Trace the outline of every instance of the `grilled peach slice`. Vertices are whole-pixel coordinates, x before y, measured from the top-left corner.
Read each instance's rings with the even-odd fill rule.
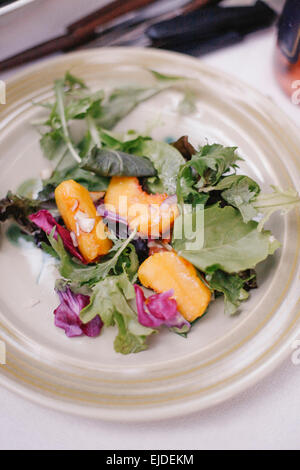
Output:
[[[153,290],[159,294],[172,289],[174,290],[174,297],[177,301],[178,309],[183,316],[187,321],[191,322],[204,314],[211,300],[211,291],[201,280],[197,274],[196,270],[192,264],[181,257],[175,251],[165,251],[153,255],[146,259],[140,267],[138,273],[140,281],[144,286]]]
[[[107,208],[117,213],[127,221],[131,229],[137,228],[141,235],[153,238],[158,238],[163,234],[169,232],[173,225],[175,218],[179,215],[178,208],[176,203],[168,204],[168,194],[149,194],[144,191],[140,185],[138,179],[134,177],[113,177],[106,192],[104,201]]]
[[[88,263],[98,260],[99,256],[107,254],[112,246],[112,242],[107,236],[107,228],[100,217],[97,213],[91,197],[87,189],[73,180],[68,180],[61,183],[55,190],[55,197],[57,206],[67,228],[71,231],[71,235],[74,243],[77,244],[80,252]]]

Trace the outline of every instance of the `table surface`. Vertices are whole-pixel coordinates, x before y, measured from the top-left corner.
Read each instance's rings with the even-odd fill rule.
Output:
[[[0,387],[0,449],[170,449],[300,449],[299,427],[300,411],[298,396],[300,387],[300,371],[289,358],[273,373],[254,387],[219,406],[183,418],[155,423],[130,424],[126,423],[110,423],[80,418],[46,409],[31,403]],[[206,56],[203,61],[241,79],[270,97],[284,110],[289,117],[299,124],[299,109],[282,94],[274,78],[272,64],[275,39],[275,30],[269,30],[247,39],[244,43]],[[28,7],[26,11],[8,19],[0,18],[1,44],[10,44],[9,48],[0,50],[0,58],[18,49],[22,31],[29,45],[38,39],[45,39],[58,32],[52,17],[44,31],[38,26],[33,29],[29,26],[45,24],[42,20],[48,14],[47,9],[50,3],[45,4],[43,0],[38,0],[35,9]],[[83,2],[79,0],[72,0],[73,13],[68,16],[68,23],[82,14]],[[91,11],[103,1],[99,0],[90,0],[88,6]],[[60,0],[60,6],[63,10],[71,0]],[[12,35],[10,25],[12,20],[18,35]],[[13,71],[0,77],[1,79],[13,74]]]

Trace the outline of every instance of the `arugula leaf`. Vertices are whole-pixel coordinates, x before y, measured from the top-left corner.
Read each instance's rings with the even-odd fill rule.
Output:
[[[103,102],[101,115],[97,120],[97,125],[106,129],[112,129],[115,125],[132,111],[141,103],[160,93],[165,87],[156,86],[152,88],[146,88],[126,87],[113,90],[109,97]]]
[[[81,94],[77,96],[72,95],[68,105],[67,104],[65,112],[66,114],[67,120],[76,119],[84,119],[88,114],[95,118],[99,117],[101,114],[101,104],[104,97],[104,90],[100,90],[94,93],[88,93]]]
[[[58,255],[60,260],[59,271],[62,277],[78,284],[79,285],[88,284],[91,286],[107,276],[115,268],[120,256],[128,246],[136,235],[136,231],[134,231],[127,240],[121,240],[115,244],[110,252],[109,258],[95,265],[86,266],[71,257],[69,253],[65,249],[61,237],[58,236],[56,241],[52,233],[48,238],[52,247]],[[111,256],[115,251],[115,255]]]
[[[103,147],[107,147],[111,149],[118,150],[131,154],[137,154],[141,147],[145,141],[153,140],[148,136],[144,136],[137,134],[133,130],[123,134],[118,134],[112,131],[105,131],[102,129],[100,129],[99,134],[100,134],[101,142]]]
[[[200,270],[205,272],[212,266],[218,266],[218,268],[228,273],[234,273],[255,267],[260,262],[267,258],[271,254],[281,245],[271,237],[271,233],[267,231],[258,232],[257,228],[258,224],[252,221],[245,224],[239,211],[229,206],[222,208],[214,206],[204,210],[204,245],[202,249],[197,251],[188,251],[182,241],[175,241],[173,245],[180,255],[189,261]]]
[[[255,210],[259,213],[263,215],[263,217],[258,226],[258,230],[261,231],[264,225],[269,219],[273,213],[279,210],[284,214],[286,214],[291,210],[295,208],[300,207],[300,198],[298,193],[294,189],[282,190],[275,186],[271,186],[273,189],[273,193],[269,194],[261,194],[255,198],[252,204]]]
[[[139,324],[136,313],[127,302],[135,298],[135,292],[132,284],[125,273],[119,276],[112,276],[108,277],[94,286],[89,305],[88,305],[81,311],[80,316],[83,323],[88,323],[99,314],[105,326],[111,326],[115,324],[118,326],[119,332],[115,340],[114,345],[116,351],[125,354],[135,353],[147,349],[146,340],[155,330],[143,326]]]
[[[84,81],[81,79],[75,76],[68,71],[67,71],[64,78],[65,86],[67,86],[70,91],[74,90],[75,89],[87,89],[87,87]]]
[[[61,125],[61,131],[64,141],[66,142],[67,148],[73,158],[79,163],[82,161],[79,155],[72,142],[69,131],[68,126],[65,105],[65,93],[64,89],[65,85],[65,80],[56,80],[54,85],[54,89],[56,100],[56,104],[57,116],[59,121]]]
[[[95,173],[100,176],[112,177],[113,176],[124,176],[147,177],[156,175],[156,171],[153,165],[149,159],[144,157],[141,157],[116,150],[102,149],[95,147],[83,160],[80,166],[84,169]]]
[[[177,194],[179,202],[188,202],[188,199],[197,199],[197,192],[202,191],[205,186],[216,185],[224,174],[230,170],[236,168],[236,161],[240,159],[236,153],[236,147],[226,147],[216,144],[202,146],[196,154],[192,156],[191,160],[184,164],[180,169],[177,182]]]
[[[234,315],[237,311],[242,301],[246,300],[249,296],[248,292],[244,289],[244,285],[246,281],[244,280],[236,274],[228,274],[221,270],[218,269],[211,274],[206,275],[206,279],[208,282],[210,287],[218,292],[224,293],[224,300],[225,314],[230,315]]]
[[[163,74],[159,72],[152,69],[148,69],[151,74],[159,81],[175,82],[182,80],[186,78],[182,76],[176,76],[167,74]]]
[[[48,160],[52,160],[61,158],[67,151],[67,146],[62,133],[61,129],[55,129],[47,132],[41,137],[40,141],[40,145],[44,155]]]
[[[195,179],[195,175],[193,172],[192,168],[188,166],[184,166],[180,171],[177,181],[177,191],[176,189],[177,194],[178,202],[182,204],[183,202],[194,206],[198,204],[206,204],[210,196],[203,192],[199,192],[196,185],[197,179]]]
[[[78,152],[70,136],[68,125],[68,121],[72,119],[81,119],[85,117],[89,114],[98,116],[103,96],[102,91],[91,94],[87,92],[87,88],[83,81],[67,72],[64,78],[55,81],[54,86],[55,100],[54,104],[47,104],[42,106],[50,109],[50,114],[44,125],[50,128],[40,139],[40,144],[46,158],[51,160],[56,159],[59,161],[68,154],[79,163],[81,160]]]
[[[236,153],[236,147],[225,147],[219,144],[204,145],[195,156],[193,156],[189,165],[196,170],[201,177],[201,179],[198,183],[199,188],[207,184],[215,184],[219,181],[223,174],[231,169],[236,167],[236,161],[240,159]]]

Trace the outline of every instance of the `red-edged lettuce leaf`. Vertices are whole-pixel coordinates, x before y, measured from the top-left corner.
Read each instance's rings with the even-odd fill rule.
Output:
[[[29,215],[30,222],[32,222],[44,231],[48,235],[50,235],[54,227],[56,227],[55,234],[54,232],[54,237],[57,241],[57,233],[59,234],[62,240],[65,247],[74,257],[78,258],[81,262],[85,264],[86,262],[83,257],[79,252],[74,245],[69,231],[58,223],[48,210],[41,210],[34,214]]]
[[[178,310],[176,301],[173,297],[175,291],[171,290],[160,294],[151,295],[147,300],[142,289],[142,288],[135,284],[134,286],[136,295],[136,301],[139,323],[146,327],[157,328],[164,325],[172,329],[178,333],[187,333],[190,329],[191,326],[189,322],[185,320]]]

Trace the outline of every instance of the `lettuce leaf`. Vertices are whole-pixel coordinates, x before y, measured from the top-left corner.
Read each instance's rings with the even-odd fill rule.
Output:
[[[186,250],[184,241],[174,241],[174,247],[179,253],[182,256],[189,261],[200,270],[205,272],[212,266],[218,266],[218,268],[228,273],[236,273],[247,269],[254,268],[257,264],[265,259],[277,249],[281,245],[271,235],[270,231],[264,231],[260,232],[257,230],[258,224],[252,221],[245,224],[239,211],[229,206],[222,208],[214,206],[204,210],[204,245],[202,249],[195,251],[190,251]]]
[[[176,148],[169,144],[152,140],[146,140],[141,143],[140,147],[136,150],[137,154],[148,158],[153,164],[157,172],[157,177],[148,179],[148,186],[151,191],[155,193],[158,192],[162,193],[165,192],[171,195],[176,194],[177,177],[181,166],[184,164],[185,160]]]
[[[247,281],[236,274],[228,274],[221,270],[218,269],[205,277],[208,282],[211,289],[224,294],[224,304],[225,314],[230,315],[234,315],[237,311],[242,301],[246,300],[249,296],[248,292],[244,288],[244,286]]]
[[[300,199],[299,195],[295,190],[291,188],[287,190],[282,190],[275,186],[271,186],[274,192],[270,194],[260,194],[253,202],[253,206],[257,213],[262,214],[263,217],[258,226],[258,230],[261,231],[264,225],[269,219],[273,213],[280,210],[282,214],[286,214],[290,211],[295,208],[300,207]]]
[[[241,212],[244,222],[246,223],[253,219],[257,214],[257,210],[253,206],[252,202],[257,196],[260,192],[260,188],[258,184],[252,179],[246,176],[242,175],[232,175],[222,179],[217,185],[212,187],[212,189],[222,191],[221,195],[224,200],[229,204],[237,208]]]
[[[109,254],[104,261],[100,262],[97,264],[87,266],[75,260],[65,249],[61,238],[58,234],[56,241],[53,231],[48,237],[52,247],[55,251],[60,259],[59,270],[60,273],[63,278],[79,285],[87,284],[92,286],[108,275],[112,271],[115,269],[120,257],[132,241],[136,234],[135,230],[127,240],[121,240],[115,243]],[[122,262],[123,266],[125,262],[123,258]]]
[[[127,301],[135,299],[134,287],[124,272],[121,276],[110,276],[95,285],[91,296],[90,303],[80,312],[80,318],[83,323],[87,323],[91,321],[99,314],[103,322],[106,327],[110,326],[117,325],[119,331],[114,343],[115,351],[124,354],[136,353],[141,351],[147,349],[146,338],[156,330],[142,326],[138,321],[136,312],[131,307]]]

